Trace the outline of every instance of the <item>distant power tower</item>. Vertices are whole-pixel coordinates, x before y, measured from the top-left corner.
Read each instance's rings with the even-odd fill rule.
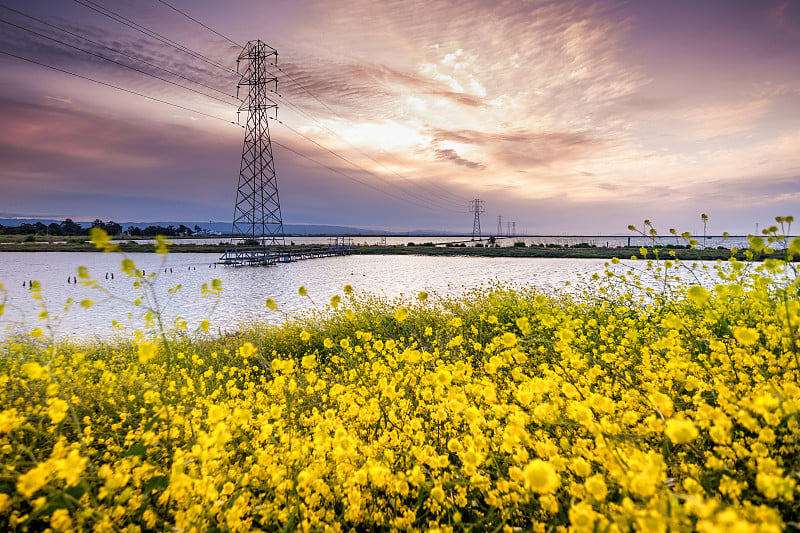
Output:
[[[276,119],[277,106],[267,95],[270,90],[277,92],[277,78],[268,72],[267,66],[277,64],[277,51],[260,40],[247,42],[237,59],[237,71],[242,75],[236,90],[243,86],[250,86],[238,112],[247,111],[247,118],[232,229],[233,239],[256,241],[261,245],[278,244],[284,245],[285,241],[268,121],[271,111]]]
[[[498,217],[498,222],[496,234],[498,237],[502,236],[502,217],[500,214]]]
[[[470,202],[472,212],[474,213],[474,218],[472,236],[472,240],[481,239],[480,214],[485,213],[485,202],[479,199],[475,199]]]
[[[512,223],[512,231],[511,235],[514,236],[516,236],[516,223],[514,220]]]

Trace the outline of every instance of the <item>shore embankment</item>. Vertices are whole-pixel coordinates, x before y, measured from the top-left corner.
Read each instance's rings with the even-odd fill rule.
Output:
[[[418,245],[419,246],[362,246],[354,247],[354,253],[363,254],[453,256],[490,257],[551,258],[624,259],[629,259],[633,256],[643,257],[641,248],[637,247],[484,247],[443,247]],[[648,247],[646,257],[655,257],[655,249],[662,260],[672,257],[684,259],[706,260],[727,259],[731,257],[731,249],[699,249]],[[741,252],[737,252],[736,257],[745,258]]]
[[[683,260],[706,260],[727,259],[732,256],[732,250],[727,248],[715,248],[645,247],[646,255],[642,255],[642,247],[584,247],[552,246],[548,247],[534,246],[523,247],[519,246],[476,247],[442,246],[420,244],[411,246],[407,245],[354,245],[352,249],[354,254],[371,255],[412,255],[490,257],[548,258],[629,259],[633,256],[653,258],[658,254],[660,259],[677,258]],[[89,240],[82,242],[0,242],[0,251],[23,252],[84,252],[99,251]],[[199,244],[182,242],[170,245],[169,250],[173,253],[223,253],[231,245],[227,243],[210,244],[206,243]],[[153,245],[131,241],[118,244],[119,250],[126,253],[151,252],[155,249]],[[304,245],[286,246],[294,250],[317,248],[324,245]],[[735,257],[745,259],[743,251],[736,251]],[[782,252],[776,251],[774,257],[783,257]]]

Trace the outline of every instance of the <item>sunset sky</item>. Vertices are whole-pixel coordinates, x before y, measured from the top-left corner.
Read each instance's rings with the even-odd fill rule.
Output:
[[[702,231],[701,212],[710,215],[709,233],[749,233],[780,215],[800,215],[800,0],[635,0],[625,1],[421,0],[168,0],[6,0],[0,10],[0,215],[127,221],[231,221],[244,132],[236,123],[236,58],[241,48],[171,9],[172,5],[238,44],[261,38],[279,52],[278,122],[270,123],[284,223],[348,225],[375,229],[472,231],[471,198],[484,199],[483,233],[495,233],[499,216],[516,223],[517,233],[625,233],[627,225],[650,218],[659,230]],[[179,51],[102,15],[99,5],[225,66],[227,71]],[[51,41],[26,29],[88,50],[214,96],[210,98]],[[12,54],[187,108],[174,107],[6,55]]]

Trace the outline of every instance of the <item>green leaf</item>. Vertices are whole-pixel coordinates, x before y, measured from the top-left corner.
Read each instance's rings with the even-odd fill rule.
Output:
[[[150,478],[147,482],[146,482],[143,489],[144,493],[148,495],[154,490],[163,490],[167,488],[169,483],[167,476],[161,475]]]
[[[138,442],[133,445],[125,452],[124,456],[143,456],[147,450],[147,446],[140,442]]]
[[[88,486],[87,482],[85,480],[81,480],[78,484],[67,488],[64,492],[74,499],[78,500],[87,492]]]
[[[148,421],[143,430],[146,432],[152,429],[152,428],[155,424],[157,422],[160,420],[160,416],[156,415]]]

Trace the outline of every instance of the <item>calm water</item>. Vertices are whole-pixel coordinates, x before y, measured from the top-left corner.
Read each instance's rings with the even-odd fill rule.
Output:
[[[309,300],[298,295],[297,288],[304,284],[317,306],[323,307],[334,294],[341,294],[345,284],[351,284],[356,290],[391,297],[402,296],[410,299],[423,290],[435,295],[457,295],[468,289],[495,281],[530,284],[545,290],[562,288],[565,281],[602,270],[605,260],[579,259],[445,257],[408,256],[356,256],[325,258],[269,267],[233,267],[213,266],[218,254],[170,254],[165,259],[155,253],[128,254],[145,273],[157,272],[156,293],[167,318],[183,317],[193,329],[204,318],[210,318],[213,331],[232,331],[241,323],[255,320],[281,323],[283,316],[265,308],[265,300],[272,297],[283,311],[293,313],[314,307]],[[128,331],[144,327],[141,313],[129,302],[141,294],[133,289],[131,280],[119,271],[121,258],[117,254],[48,252],[38,253],[0,252],[0,280],[7,294],[6,313],[0,320],[0,336],[5,336],[12,330],[30,332],[37,324],[38,310],[30,297],[29,280],[39,280],[48,312],[63,316],[56,333],[60,336],[107,337],[116,334],[110,322],[116,320],[124,324]],[[120,300],[106,298],[96,290],[66,282],[68,277],[75,276],[80,265],[88,267],[92,276]],[[202,284],[211,282],[214,277],[223,281],[223,295],[212,315],[209,302],[200,298]],[[75,300],[92,299],[96,302],[89,310],[76,304],[69,312],[63,313],[64,303],[69,298]],[[170,299],[167,290],[179,284],[183,288]]]

